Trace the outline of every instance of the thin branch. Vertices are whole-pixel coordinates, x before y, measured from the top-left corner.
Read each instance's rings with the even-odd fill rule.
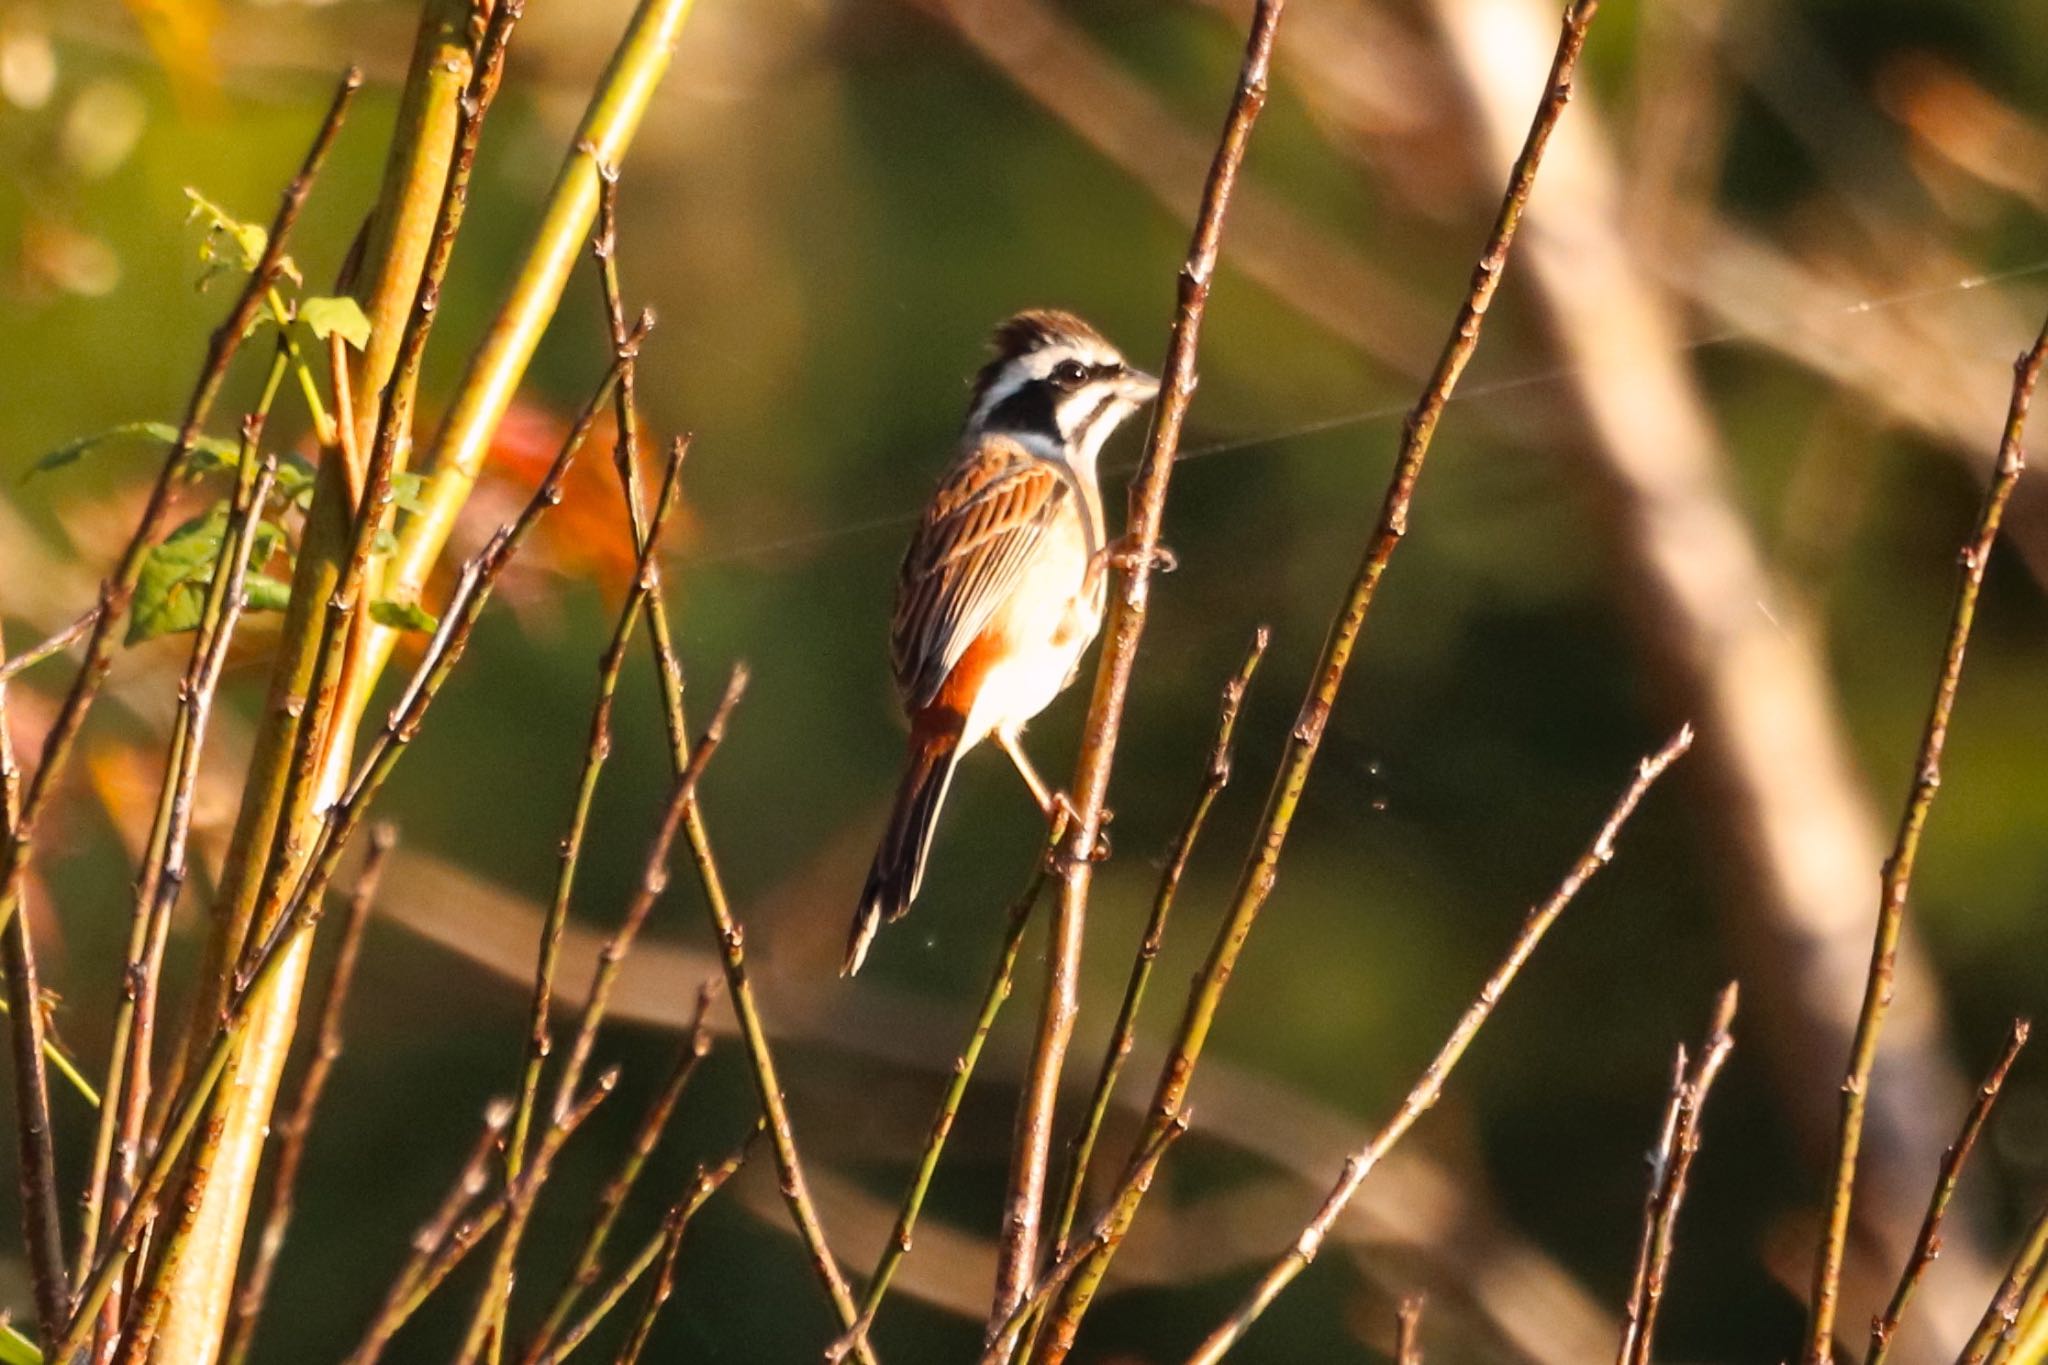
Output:
[[[634,581],[626,595],[610,643],[600,661],[598,689],[568,831],[561,844],[555,889],[544,924],[537,960],[523,1073],[506,1157],[508,1178],[516,1178],[522,1163],[543,1069],[551,1050],[550,1021],[556,968],[599,778],[611,751],[613,703],[629,643],[653,580],[651,572],[667,517],[673,509],[686,442],[677,442],[655,511],[653,526]],[[619,394],[623,394],[632,371],[632,352],[622,341],[619,359]],[[575,1088],[572,1081],[557,1091],[564,1096]]]
[[[235,494],[179,690],[177,710],[146,852],[138,882],[121,976],[105,1088],[113,1103],[101,1115],[95,1138],[93,1167],[86,1190],[78,1264],[80,1277],[92,1262],[103,1226],[120,1217],[131,1190],[152,1095],[161,970],[171,919],[186,880],[187,850],[198,776],[214,699],[244,605],[246,580],[275,474],[275,459],[259,457],[260,442],[283,375],[286,354],[278,348],[256,405],[243,420]]]
[[[625,1203],[664,1131],[683,1091],[712,1046],[708,1011],[719,989],[716,979],[706,981],[699,989],[694,1015],[682,1052],[665,1085],[646,1110],[623,1162],[601,1193],[591,1227],[564,1286],[523,1357],[523,1365],[536,1365],[552,1341],[560,1335],[581,1296],[599,1279],[603,1253]]]
[[[1123,1235],[1113,1216],[1120,1201],[1131,1193],[1149,1189],[1159,1164],[1172,1145],[1186,1132],[1193,1114],[1186,1110],[1151,1138],[1132,1163],[1104,1211],[1081,1240],[1041,1276],[1004,1320],[990,1327],[978,1365],[1006,1365],[1015,1357],[1019,1336],[1028,1319],[1043,1310],[1093,1253],[1116,1244]]]
[[[1694,735],[1688,726],[1682,727],[1658,752],[1640,762],[1635,776],[1591,842],[1549,898],[1532,908],[1509,950],[1395,1113],[1366,1146],[1347,1158],[1337,1182],[1288,1252],[1269,1268],[1237,1310],[1189,1357],[1190,1365],[1213,1365],[1241,1338],[1262,1312],[1315,1258],[1330,1231],[1368,1175],[1421,1116],[1436,1103],[1449,1076],[1547,931],[1587,882],[1613,859],[1617,836],[1649,789],[1690,746]]]
[[[484,1190],[496,1155],[510,1122],[512,1107],[510,1100],[496,1100],[487,1107],[482,1131],[447,1194],[410,1240],[411,1254],[397,1275],[356,1349],[346,1358],[345,1365],[367,1365],[381,1356],[382,1351],[416,1306],[413,1296],[428,1275],[431,1263],[455,1237],[459,1220]]]
[[[1078,984],[1088,896],[1110,774],[1147,611],[1169,481],[1196,383],[1196,353],[1227,212],[1252,129],[1265,103],[1273,45],[1285,0],[1258,0],[1243,61],[1208,175],[1179,284],[1158,409],[1139,470],[1130,485],[1124,532],[1125,563],[1110,597],[1102,650],[1070,790],[1076,814],[1067,831],[1041,1014],[1018,1108],[990,1323],[1005,1319],[1021,1301],[1039,1263],[1041,1229],[1058,1092],[1078,1006]]]
[[[1959,1358],[1959,1365],[1983,1365],[2010,1348],[2020,1311],[2029,1287],[2048,1260],[2048,1210],[2044,1210],[2035,1220],[2028,1235]]]
[[[602,949],[573,1050],[558,1079],[551,1120],[530,1168],[525,1168],[507,1185],[524,1195],[514,1201],[461,1360],[465,1363],[481,1351],[490,1332],[501,1332],[519,1252],[534,1198],[549,1175],[553,1156],[560,1144],[556,1137],[566,1122],[620,969],[649,913],[668,888],[668,867],[675,838],[706,763],[721,742],[731,713],[744,691],[747,675],[743,666],[735,666],[727,691],[668,801],[643,868],[639,886],[619,928]]]
[[[70,1280],[65,1263],[53,1126],[48,1093],[45,1024],[34,946],[26,914],[18,914],[0,932],[0,967],[4,967],[16,1110],[17,1170],[23,1231],[40,1339],[48,1341],[61,1329],[69,1310]],[[9,726],[5,679],[0,679],[0,827],[17,828],[22,816],[21,778]]]
[[[699,803],[693,796],[683,805],[683,828],[704,897],[745,1052],[769,1134],[780,1190],[817,1276],[826,1291],[842,1329],[851,1329],[858,1317],[856,1302],[830,1247],[803,1172],[792,1125],[757,1001],[745,972],[742,930],[732,913]],[[685,714],[683,674],[657,572],[645,601],[650,646],[657,665],[661,701],[675,772],[685,775],[694,761]],[[622,460],[618,472],[635,553],[646,560],[651,533],[635,463]],[[620,335],[615,279],[606,289],[616,339]],[[872,1352],[862,1341],[854,1352],[863,1365],[876,1365]],[[608,272],[616,267],[608,253],[600,259]]]
[[[495,1356],[504,1328],[504,1309],[510,1295],[516,1254],[541,1190],[552,1174],[554,1161],[569,1138],[616,1087],[620,1072],[616,1066],[600,1074],[588,1093],[545,1128],[531,1161],[507,1192],[499,1255],[471,1321],[468,1336],[455,1358],[459,1365],[468,1365],[488,1350]]]
[[[1805,1360],[1811,1365],[1825,1365],[1831,1358],[1839,1289],[1849,1230],[1857,1164],[1879,1038],[1892,997],[1895,966],[1908,895],[1924,828],[1941,780],[1941,763],[1981,588],[2006,507],[2026,461],[2022,441],[2028,411],[2048,350],[2048,321],[2016,363],[2011,399],[1992,477],[1971,536],[1961,555],[1961,574],[1941,666],[1915,762],[1913,780],[1883,875],[1870,968],[1844,1083],[1828,1214],[1816,1258]]]
[[[1698,1150],[1701,1115],[1708,1094],[1734,1044],[1731,1029],[1738,1002],[1737,986],[1731,983],[1723,992],[1696,1067],[1686,1070],[1684,1048],[1679,1049],[1678,1077],[1653,1170],[1638,1267],[1620,1351],[1620,1365],[1649,1365],[1657,1321],[1675,1243],[1676,1221],[1685,1196],[1690,1166]]]
[[[85,635],[96,623],[102,612],[102,606],[95,604],[62,630],[23,652],[0,662],[0,684],[4,684],[25,670],[67,648]]]
[[[1026,931],[1062,841],[1067,817],[1063,809],[1054,815],[1046,846],[1037,854],[1027,886],[1011,906],[1002,943],[969,1038],[955,1062],[891,1232],[865,1290],[858,1321],[824,1355],[828,1363],[843,1360],[868,1333],[900,1264],[912,1249],[914,1232],[924,1202],[985,1044],[1001,1008],[1011,994],[1013,975]]]
[[[1388,564],[1406,533],[1412,498],[1443,411],[1477,345],[1547,145],[1569,99],[1579,59],[1598,0],[1576,0],[1566,12],[1549,76],[1523,147],[1511,171],[1504,197],[1445,346],[1417,403],[1405,421],[1393,469],[1373,535],[1324,644],[1308,691],[1289,737],[1255,839],[1242,870],[1224,924],[1188,998],[1173,1055],[1161,1076],[1151,1111],[1149,1133],[1178,1113],[1235,964],[1277,877],[1277,867],[1328,722]],[[1050,1318],[1051,1332],[1034,1359],[1053,1365],[1065,1359],[1079,1323],[1107,1269],[1107,1256],[1097,1256],[1076,1275]],[[1133,1201],[1118,1214],[1128,1224],[1137,1204]]]
[[[581,1319],[539,1358],[539,1365],[556,1365],[581,1346],[632,1288],[664,1253],[672,1226],[679,1241],[681,1230],[746,1161],[766,1126],[758,1122],[745,1141],[719,1165],[708,1169],[699,1167],[688,1196],[671,1210],[662,1230],[647,1241]]]
[[[1081,1130],[1070,1143],[1066,1178],[1053,1238],[1052,1260],[1063,1257],[1078,1212],[1094,1147],[1107,1114],[1116,1084],[1134,1043],[1136,1022],[1181,880],[1215,800],[1227,784],[1232,772],[1235,728],[1247,689],[1270,640],[1269,629],[1260,625],[1240,665],[1223,690],[1218,719],[1199,792],[1168,854]]]
[[[386,822],[372,827],[368,854],[350,898],[343,929],[324,994],[314,1051],[301,1082],[297,1099],[277,1129],[280,1145],[270,1196],[270,1208],[261,1231],[255,1259],[232,1311],[223,1358],[229,1365],[240,1365],[248,1356],[295,1208],[296,1187],[308,1140],[326,1084],[344,1049],[344,1019],[364,931],[376,897],[385,865],[396,840],[396,830]]]
[[[1396,1348],[1396,1365],[1423,1365],[1423,1354],[1420,1339],[1420,1326],[1425,1300],[1421,1294],[1403,1297],[1397,1313]]]
[[[1936,1183],[1918,1235],[1893,1295],[1884,1310],[1874,1318],[1865,1365],[1880,1365],[1887,1356],[1892,1337],[1926,1269],[1941,1252],[1941,1225],[1964,1167],[1998,1097],[2011,1066],[2027,1042],[2031,1026],[2027,1019],[2014,1019],[1999,1058],[1981,1082],[1958,1135],[1944,1153]]]

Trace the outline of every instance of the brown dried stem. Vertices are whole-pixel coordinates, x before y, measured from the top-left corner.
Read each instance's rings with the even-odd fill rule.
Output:
[[[4,968],[6,1001],[13,1055],[19,1193],[21,1198],[23,1231],[38,1326],[45,1342],[61,1329],[69,1310],[70,1281],[65,1261],[52,1122],[48,1094],[44,1011],[27,914],[17,914],[0,934],[0,968]],[[17,828],[22,812],[21,777],[12,742],[4,679],[0,679],[0,827]]]
[[[1940,670],[1914,764],[1914,775],[1892,848],[1884,865],[1870,969],[1842,1091],[1829,1209],[1816,1260],[1805,1359],[1809,1365],[1824,1365],[1831,1357],[1840,1281],[1847,1245],[1857,1164],[1879,1038],[1891,1000],[1896,960],[1910,886],[1925,825],[1941,780],[1941,762],[1981,589],[2008,501],[2024,467],[2023,436],[2027,415],[2048,349],[2048,321],[2030,346],[2017,360],[2009,408],[1994,468],[1974,529],[1962,552],[1960,579]]]
[[[1425,1301],[1421,1294],[1403,1297],[1397,1312],[1396,1347],[1395,1353],[1396,1365],[1422,1365],[1423,1355],[1420,1339],[1420,1327]]]
[[[1637,1266],[1618,1358],[1619,1365],[1648,1365],[1675,1242],[1676,1221],[1686,1192],[1690,1166],[1698,1150],[1701,1113],[1708,1093],[1734,1044],[1730,1033],[1739,998],[1736,985],[1731,983],[1723,992],[1696,1067],[1688,1068],[1685,1048],[1678,1048],[1673,1090],[1653,1164]]]
[[[1196,383],[1196,355],[1226,214],[1254,123],[1265,104],[1273,44],[1285,0],[1258,0],[1244,59],[1207,178],[1179,286],[1158,409],[1142,461],[1130,487],[1123,537],[1130,567],[1118,572],[1073,780],[1069,786],[1076,814],[1067,831],[1041,1014],[1018,1108],[990,1325],[1009,1317],[1024,1296],[1040,1261],[1040,1236],[1058,1092],[1078,1006],[1078,983],[1088,895],[1113,759],[1147,610],[1170,476]]]
[[[1112,1192],[1109,1205],[1091,1227],[1088,1233],[1038,1279],[1004,1320],[990,1327],[978,1365],[1006,1365],[1016,1355],[1019,1337],[1028,1319],[1041,1312],[1094,1252],[1116,1245],[1124,1233],[1117,1227],[1114,1212],[1124,1198],[1148,1189],[1166,1152],[1186,1132],[1193,1114],[1186,1110],[1156,1134],[1136,1156],[1116,1190]]]
[[[1395,1113],[1366,1146],[1347,1158],[1339,1179],[1288,1252],[1266,1271],[1238,1309],[1189,1357],[1190,1365],[1213,1365],[1241,1338],[1266,1307],[1314,1260],[1324,1240],[1368,1175],[1423,1114],[1436,1103],[1449,1076],[1547,931],[1587,882],[1613,859],[1617,836],[1648,790],[1693,742],[1690,726],[1681,728],[1660,750],[1640,762],[1635,776],[1592,841],[1548,899],[1532,908],[1509,950]]]
[[[95,625],[102,612],[102,607],[95,603],[69,625],[26,651],[0,661],[0,684],[6,683],[25,670],[65,649],[82,637]]]
[[[258,1242],[257,1253],[231,1314],[223,1357],[231,1365],[240,1365],[248,1356],[295,1208],[296,1188],[310,1134],[326,1084],[345,1047],[344,1020],[365,927],[376,898],[384,867],[396,840],[396,831],[388,822],[372,826],[368,854],[351,894],[341,936],[324,992],[315,1046],[291,1109],[277,1127],[279,1151],[270,1194],[270,1205]]]
[[[1940,1255],[1942,1223],[1964,1167],[1998,1097],[2010,1069],[2029,1037],[2030,1022],[2022,1018],[2012,1022],[2000,1057],[1981,1082],[1958,1135],[1944,1153],[1938,1178],[1919,1232],[1897,1286],[1885,1309],[1874,1318],[1865,1365],[1881,1365],[1888,1354],[1892,1337],[1927,1268]]]
[[[1311,684],[1286,745],[1259,830],[1238,881],[1229,912],[1188,999],[1176,1046],[1160,1079],[1148,1126],[1151,1133],[1179,1111],[1237,958],[1276,879],[1278,863],[1351,660],[1387,566],[1406,532],[1410,505],[1441,414],[1476,347],[1546,147],[1567,102],[1597,0],[1578,0],[1567,11],[1545,89],[1452,331],[1417,404],[1405,421],[1393,470],[1373,536],[1321,652]],[[1036,1359],[1055,1365],[1071,1350],[1073,1335],[1107,1268],[1107,1256],[1098,1256],[1080,1270],[1059,1301]],[[1119,1215],[1126,1221],[1135,1214],[1135,1201]]]

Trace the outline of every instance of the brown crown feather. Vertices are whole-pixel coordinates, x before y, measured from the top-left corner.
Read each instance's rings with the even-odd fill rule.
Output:
[[[989,344],[994,356],[976,374],[973,384],[973,401],[978,402],[1004,367],[1017,358],[1050,345],[1065,343],[1092,345],[1114,352],[1114,346],[1087,322],[1073,313],[1055,309],[1032,309],[1019,312],[998,325],[991,336]]]

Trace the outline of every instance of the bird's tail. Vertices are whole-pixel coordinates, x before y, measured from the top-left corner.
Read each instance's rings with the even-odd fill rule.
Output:
[[[896,920],[906,913],[920,886],[937,819],[954,772],[959,749],[959,732],[951,728],[930,733],[913,733],[904,777],[896,797],[889,823],[871,867],[855,918],[842,974],[849,977],[858,971],[882,922]]]

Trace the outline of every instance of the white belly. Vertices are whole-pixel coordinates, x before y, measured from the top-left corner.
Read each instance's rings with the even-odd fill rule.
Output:
[[[1066,687],[1080,658],[1099,631],[1103,612],[1104,575],[1097,573],[1088,585],[1088,551],[1078,519],[1071,519],[1048,531],[1052,544],[1045,545],[990,628],[1000,631],[1006,643],[1001,662],[989,670],[968,715],[962,741],[970,747],[997,730],[1015,731],[1039,713]]]

